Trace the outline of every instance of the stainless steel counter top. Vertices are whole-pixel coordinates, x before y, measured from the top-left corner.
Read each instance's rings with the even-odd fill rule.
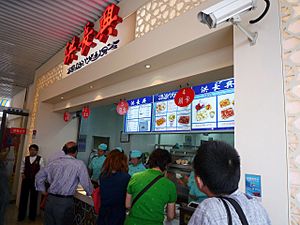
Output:
[[[84,202],[92,206],[94,206],[93,200],[91,196],[87,196],[86,193],[83,188],[79,185],[74,195],[75,198],[79,199],[79,200]]]

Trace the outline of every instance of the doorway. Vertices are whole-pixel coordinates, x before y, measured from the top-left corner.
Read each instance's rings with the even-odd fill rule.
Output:
[[[109,149],[109,143],[110,139],[111,138],[107,137],[93,136],[93,148],[96,149],[97,149],[100,144],[103,143],[107,145],[107,149]]]
[[[98,146],[102,143],[103,143],[107,145],[107,149],[109,149],[109,147],[110,137],[93,136],[93,148],[89,156],[88,161],[88,165],[89,165],[92,159],[98,155],[97,150],[98,150]]]
[[[0,133],[0,148],[3,159],[5,166],[6,172],[9,178],[9,185],[11,196],[11,201],[15,201],[17,196],[17,192],[19,180],[21,160],[22,160],[22,152],[24,145],[26,131],[29,113],[21,109],[11,108],[2,108],[1,106],[0,112],[2,112],[1,126]]]

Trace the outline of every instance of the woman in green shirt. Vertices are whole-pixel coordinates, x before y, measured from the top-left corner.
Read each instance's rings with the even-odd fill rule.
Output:
[[[165,177],[161,178],[155,183],[136,201],[135,205],[131,209],[131,203],[140,192],[153,180],[157,177],[163,174],[166,170],[168,164],[171,163],[171,157],[170,153],[166,150],[160,149],[156,149],[151,153],[149,160],[149,169],[147,170],[133,175],[129,182],[127,189],[126,203],[126,207],[130,209],[130,212],[127,218],[126,217],[125,225],[163,225],[164,219],[164,210],[166,205],[166,215],[168,220],[174,219],[175,215],[175,203],[177,198],[176,187],[174,183]]]

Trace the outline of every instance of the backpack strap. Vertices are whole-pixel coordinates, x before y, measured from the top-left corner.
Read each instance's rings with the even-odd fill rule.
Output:
[[[227,215],[228,225],[232,225],[232,218],[230,210],[227,202],[222,198],[217,197],[222,201],[222,202],[226,210]]]
[[[141,196],[151,187],[160,179],[164,177],[164,175],[160,175],[158,176],[149,183],[143,190],[139,192],[135,198],[133,200],[131,204],[131,208],[133,208],[134,205]]]
[[[233,207],[238,215],[240,220],[242,224],[243,225],[249,225],[249,224],[243,211],[241,207],[237,201],[232,198],[222,196],[217,198],[220,198],[222,201],[224,205],[224,199],[228,201]],[[228,218],[230,213],[230,217],[231,217],[230,210],[228,215],[228,212],[226,208]],[[230,223],[229,225],[231,225]],[[229,219],[228,220],[229,222]]]

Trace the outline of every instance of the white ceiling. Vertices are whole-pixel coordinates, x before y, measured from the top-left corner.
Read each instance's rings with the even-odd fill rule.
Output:
[[[60,50],[65,47],[67,42],[75,35],[79,35],[83,32],[83,28],[88,21],[94,22],[98,20],[107,6],[112,3],[118,4],[121,0],[54,0],[47,0],[43,1],[39,0],[0,0],[0,89],[0,97],[11,98],[24,88],[28,87],[33,81],[35,70],[47,61]]]

